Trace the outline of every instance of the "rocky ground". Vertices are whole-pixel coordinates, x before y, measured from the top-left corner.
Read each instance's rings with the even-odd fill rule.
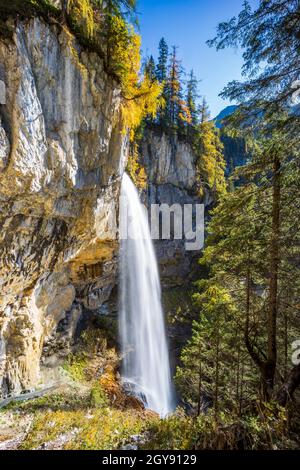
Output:
[[[0,450],[33,449],[49,450],[68,449],[136,449],[145,442],[145,434],[149,425],[160,418],[154,413],[145,410],[143,404],[136,398],[125,394],[122,388],[118,371],[119,363],[119,358],[114,349],[107,348],[104,344],[100,347],[94,332],[91,332],[92,338],[85,334],[75,354],[69,356],[65,362],[56,371],[56,377],[61,380],[42,396],[21,401],[11,401],[0,409]]]

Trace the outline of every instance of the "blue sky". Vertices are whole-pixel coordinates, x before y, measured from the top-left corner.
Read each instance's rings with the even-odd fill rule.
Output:
[[[212,117],[216,116],[220,111],[230,103],[217,96],[229,81],[241,78],[242,54],[240,50],[227,49],[223,51],[217,51],[207,46],[206,41],[214,37],[217,25],[220,21],[225,21],[238,14],[242,8],[243,0],[138,0],[137,8],[139,15],[140,30],[143,42],[143,53],[156,56],[159,39],[164,36],[170,46],[174,45],[178,47],[179,56],[182,60],[182,64],[187,71],[194,69],[196,76],[200,80],[199,87],[200,94],[206,96],[210,107]],[[251,0],[252,5],[258,4],[256,0]]]

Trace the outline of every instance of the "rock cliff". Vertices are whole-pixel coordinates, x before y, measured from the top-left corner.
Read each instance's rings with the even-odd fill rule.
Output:
[[[115,283],[117,243],[117,205],[120,178],[126,162],[126,143],[120,128],[120,88],[104,71],[102,62],[96,54],[82,50],[70,35],[35,18],[27,22],[17,22],[13,40],[0,39],[0,79],[1,83],[0,126],[0,327],[0,389],[2,394],[29,389],[38,383],[40,365],[58,344],[67,346],[72,340],[78,319],[84,309],[96,309],[108,299]]]
[[[185,204],[203,204],[208,208],[214,201],[207,190],[202,198],[197,193],[196,157],[190,145],[175,136],[169,136],[157,130],[149,129],[145,131],[140,147],[141,161],[146,170],[148,183],[144,196],[146,205],[155,204],[168,204],[171,208],[172,204],[180,204],[183,208]],[[163,287],[167,288],[181,285],[189,282],[193,277],[194,268],[199,257],[199,251],[185,251],[185,239],[179,240],[173,239],[171,230],[171,240],[156,240],[156,250],[160,266],[160,270]]]

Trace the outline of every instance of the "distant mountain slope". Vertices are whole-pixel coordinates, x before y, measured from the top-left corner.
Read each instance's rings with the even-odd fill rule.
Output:
[[[243,138],[233,138],[226,135],[223,131],[224,124],[223,120],[233,114],[238,107],[234,104],[223,109],[213,120],[217,128],[220,129],[221,135],[221,140],[224,146],[224,155],[226,163],[226,176],[228,177],[233,172],[236,167],[241,166],[245,164],[249,156],[246,148],[246,144]]]
[[[234,113],[235,111],[238,107],[237,105],[230,105],[223,109],[213,120],[217,128],[221,128],[223,127],[222,120]]]

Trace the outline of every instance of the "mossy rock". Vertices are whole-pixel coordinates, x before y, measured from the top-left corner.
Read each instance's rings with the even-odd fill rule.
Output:
[[[45,0],[11,0],[0,3],[0,16],[1,20],[5,22],[9,17],[17,17],[23,19],[30,18],[36,16],[41,16],[46,19],[50,18],[48,17],[58,18],[61,14],[60,10],[53,6],[49,1]]]

